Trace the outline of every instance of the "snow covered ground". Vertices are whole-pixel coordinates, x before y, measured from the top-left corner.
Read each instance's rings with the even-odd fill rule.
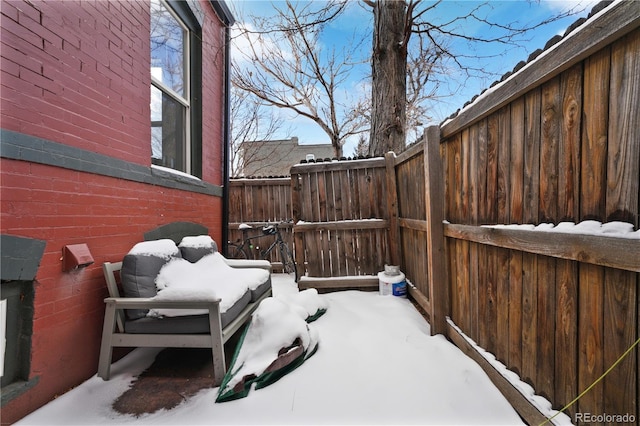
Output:
[[[120,415],[111,408],[112,402],[129,388],[137,375],[151,365],[159,349],[137,349],[112,366],[112,379],[106,382],[95,376],[17,423],[25,425],[44,425],[153,424],[157,425],[236,424],[461,424],[522,424],[521,419],[477,364],[441,336],[430,336],[428,324],[407,299],[364,292],[348,291],[321,295],[328,304],[327,314],[311,324],[319,334],[318,352],[300,367],[271,386],[250,392],[246,399],[214,404],[218,388],[204,390],[175,408],[137,417]],[[298,291],[296,285],[286,276],[274,275],[274,297]]]

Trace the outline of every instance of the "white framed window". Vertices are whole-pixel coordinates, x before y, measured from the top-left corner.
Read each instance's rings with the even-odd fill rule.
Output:
[[[193,173],[192,155],[193,145],[191,132],[192,124],[192,93],[190,61],[192,51],[190,29],[185,23],[164,0],[151,0],[150,7],[151,18],[150,39],[151,61],[151,93],[150,97],[151,123],[151,150],[152,164],[166,167],[188,173]]]

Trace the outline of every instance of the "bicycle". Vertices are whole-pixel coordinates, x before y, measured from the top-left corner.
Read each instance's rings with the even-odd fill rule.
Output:
[[[297,283],[298,278],[298,274],[294,259],[289,246],[283,241],[279,226],[281,223],[289,223],[292,221],[283,221],[278,223],[271,223],[263,226],[261,234],[253,235],[249,235],[249,231],[257,229],[245,223],[240,224],[238,229],[242,230],[242,239],[235,242],[228,241],[228,251],[231,258],[240,259],[250,259],[247,249],[253,254],[254,247],[252,240],[263,238],[269,236],[275,236],[275,240],[271,244],[266,250],[260,252],[260,258],[267,261],[270,254],[277,246],[284,273],[293,273]]]

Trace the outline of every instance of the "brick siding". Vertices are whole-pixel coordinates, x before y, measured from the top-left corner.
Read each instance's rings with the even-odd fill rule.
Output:
[[[30,379],[37,378],[37,384],[2,407],[2,422],[12,423],[96,373],[104,310],[103,298],[108,294],[100,266],[105,261],[118,261],[149,230],[174,221],[196,222],[208,227],[213,238],[220,242],[222,226],[222,198],[211,194],[154,184],[57,166],[61,161],[44,164],[4,156],[0,161],[1,179],[1,233],[47,241],[45,251],[36,276]],[[0,14],[2,130],[95,153],[138,166],[150,167],[150,100],[149,4],[142,1],[3,1]],[[203,181],[208,185],[222,185],[223,178],[224,27],[206,0],[199,3],[206,13],[203,28]],[[94,264],[82,270],[61,272],[62,246],[86,242],[95,260]]]

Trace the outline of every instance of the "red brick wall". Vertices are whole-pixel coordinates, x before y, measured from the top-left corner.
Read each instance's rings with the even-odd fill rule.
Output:
[[[2,408],[2,422],[13,422],[96,373],[104,310],[103,299],[107,294],[101,267],[103,261],[118,261],[149,230],[174,221],[196,222],[208,227],[213,238],[220,242],[222,225],[222,200],[218,197],[39,164],[3,158],[0,162],[1,184],[1,233],[46,240],[47,244],[35,281],[35,306],[30,378],[39,377],[34,387]],[[145,2],[3,1],[1,9],[1,76],[2,128],[8,130],[91,151],[144,166],[150,166],[149,85],[149,5]],[[222,172],[224,28],[206,0],[200,3],[207,14],[203,30],[203,180],[214,185],[222,185]],[[61,252],[63,245],[87,243],[96,262],[88,268],[72,272],[61,272]]]
[[[150,144],[139,142],[150,138],[149,114],[150,82],[149,31],[150,19],[148,3],[132,1],[120,2],[34,1],[2,1],[2,72],[2,127],[8,129],[142,164],[148,164],[150,160]]]
[[[46,248],[36,277],[35,288],[35,308],[31,360],[31,377],[39,377],[39,383],[30,391],[2,408],[2,420],[17,419],[92,376],[96,371],[104,311],[103,299],[108,295],[100,265],[105,261],[118,261],[137,241],[142,241],[144,232],[174,221],[190,221],[200,223],[209,228],[214,239],[220,241],[221,219],[221,198],[165,188],[157,191],[150,190],[149,185],[25,162],[2,159],[0,165],[2,172],[2,233],[47,240]],[[62,272],[60,259],[63,245],[86,242],[96,262],[85,269],[72,272]]]
[[[223,69],[224,65],[224,27],[213,22],[215,17],[207,16],[207,21],[203,26],[203,41],[202,45],[203,57],[203,146],[207,141],[212,139],[221,140],[223,133],[223,111],[220,107],[218,99],[224,91],[225,73],[205,72],[204,69],[208,67]],[[210,145],[203,149],[203,178],[215,184],[222,185],[223,145]],[[208,0],[200,0],[203,8],[209,8]]]

